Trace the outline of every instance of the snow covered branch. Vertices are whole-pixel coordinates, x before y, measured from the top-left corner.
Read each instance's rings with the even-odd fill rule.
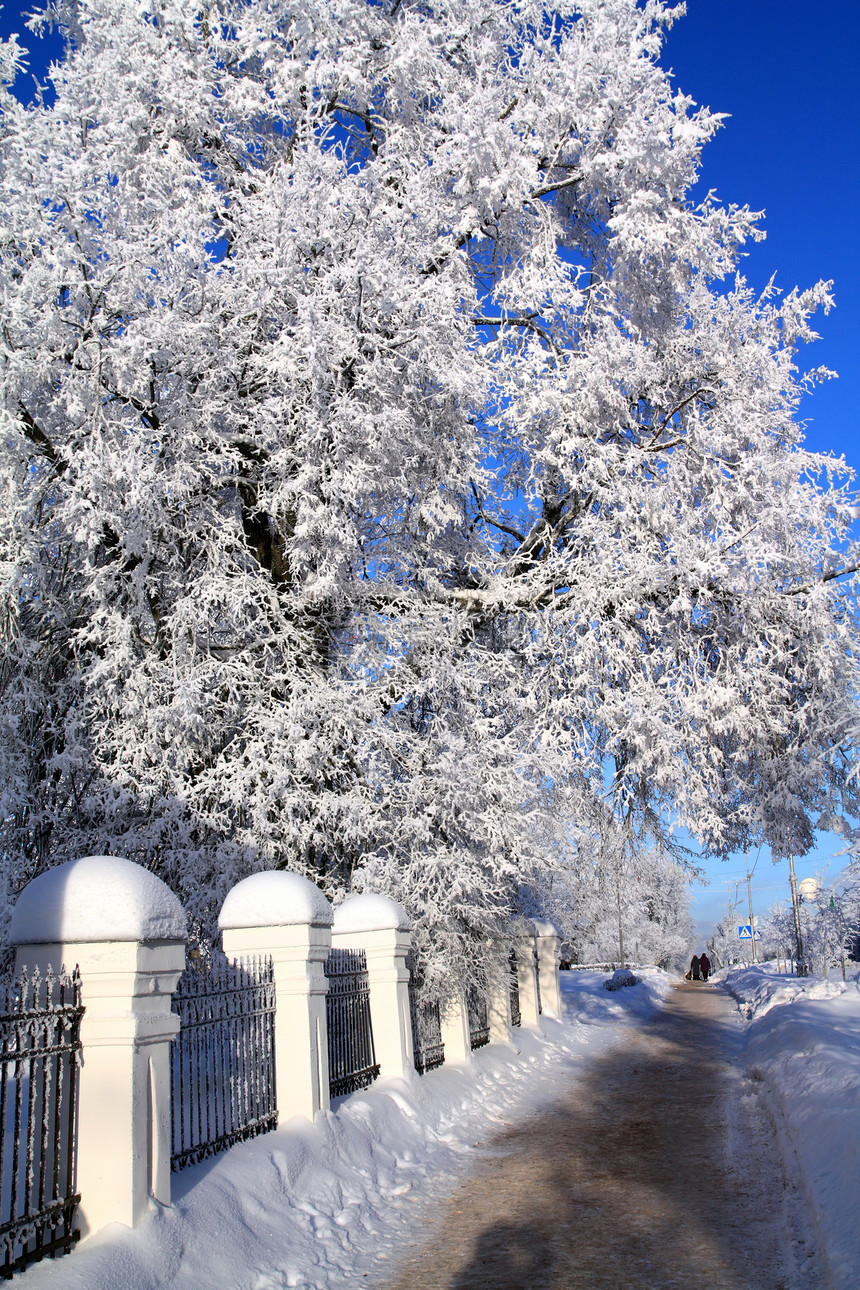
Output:
[[[371,883],[406,903],[419,931],[474,961],[550,861],[538,839],[573,812],[584,829],[603,821],[607,788],[618,817],[658,834],[680,823],[718,852],[751,837],[801,845],[823,812],[856,810],[857,672],[853,479],[842,464],[807,452],[795,417],[802,386],[794,356],[829,290],[757,297],[736,273],[743,242],[760,232],[753,212],[688,200],[717,117],[676,95],[655,57],[669,9],[622,0],[544,4],[462,0],[454,20],[444,4],[229,0],[203,18],[190,0],[140,10],[120,0],[80,0],[66,57],[54,70],[55,105],[26,107],[2,89],[2,371],[0,814],[12,886],[63,855],[119,851],[155,867],[204,921],[236,878],[261,867],[299,868],[332,895]]]

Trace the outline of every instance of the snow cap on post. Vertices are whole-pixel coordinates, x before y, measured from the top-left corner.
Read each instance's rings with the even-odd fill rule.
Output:
[[[366,893],[350,897],[334,911],[334,929],[338,934],[365,932],[390,929],[409,931],[411,927],[409,916],[402,906],[388,897],[378,894]]]
[[[223,903],[218,922],[221,931],[265,927],[308,925],[327,927],[332,925],[332,909],[330,903],[316,885],[300,874],[281,870],[271,870],[254,874],[238,883],[228,894]]]
[[[539,937],[553,936],[560,937],[561,934],[556,926],[550,921],[538,919],[531,919],[531,923],[534,929],[535,934]]]
[[[58,865],[34,879],[22,891],[12,915],[10,940],[13,945],[171,940],[184,941],[186,934],[186,914],[178,898],[156,874],[127,859],[115,856],[87,856]]]

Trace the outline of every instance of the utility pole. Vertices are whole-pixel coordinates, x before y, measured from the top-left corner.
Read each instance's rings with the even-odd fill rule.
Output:
[[[803,948],[800,915],[798,888],[793,861],[793,856],[789,854],[790,877],[796,945],[796,972],[799,977],[805,977],[807,973],[803,952]]]
[[[755,932],[755,926],[751,893],[751,877],[749,867],[749,857],[748,852],[745,853],[746,867],[746,879],[748,891],[748,902],[750,927],[752,935],[752,959],[753,963],[757,963],[757,952]]]

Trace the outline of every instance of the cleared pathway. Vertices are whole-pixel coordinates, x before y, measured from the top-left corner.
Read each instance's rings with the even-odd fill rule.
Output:
[[[738,1068],[739,1033],[730,1001],[713,986],[685,982],[675,988],[657,1019],[626,1031],[622,1044],[593,1062],[553,1106],[487,1144],[479,1162],[446,1207],[425,1213],[425,1230],[389,1285],[389,1290],[716,1290],[818,1290],[827,1286],[806,1226],[804,1204],[779,1151],[762,1088]]]

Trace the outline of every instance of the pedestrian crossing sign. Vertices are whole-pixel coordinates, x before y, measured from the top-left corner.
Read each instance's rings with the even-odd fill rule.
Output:
[[[738,925],[738,933],[739,939],[753,939],[752,925]]]

